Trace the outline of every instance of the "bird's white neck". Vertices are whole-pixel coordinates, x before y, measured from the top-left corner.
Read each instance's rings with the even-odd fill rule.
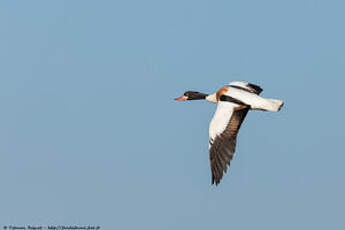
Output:
[[[218,104],[217,103],[216,93],[213,94],[211,94],[206,97],[206,100],[212,103]]]

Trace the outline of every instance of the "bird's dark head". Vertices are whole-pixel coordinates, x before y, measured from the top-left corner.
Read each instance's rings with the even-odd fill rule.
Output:
[[[181,97],[174,99],[177,101],[195,100],[201,100],[206,98],[207,96],[207,94],[202,93],[194,91],[186,91]]]

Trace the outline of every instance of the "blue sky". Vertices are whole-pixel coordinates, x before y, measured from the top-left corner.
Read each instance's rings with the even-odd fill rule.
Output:
[[[0,139],[0,180],[2,184],[0,216],[0,224],[30,224],[99,225],[103,229],[292,229],[344,229],[345,185],[344,124],[345,56],[345,1],[297,0],[284,1],[262,0],[213,1],[199,0],[184,1],[133,0],[121,1],[5,1],[0,4],[0,63]],[[208,126],[216,107],[204,102],[177,103],[171,99],[190,89],[211,93],[232,80],[243,80],[258,84],[264,88],[262,96],[283,99],[286,105],[280,113],[251,112],[240,130],[236,155],[229,170],[218,187],[211,186],[208,151]]]

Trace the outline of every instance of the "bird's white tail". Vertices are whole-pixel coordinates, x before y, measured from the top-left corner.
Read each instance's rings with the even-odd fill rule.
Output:
[[[262,109],[270,111],[276,112],[280,110],[284,104],[284,102],[280,100],[276,99],[266,99],[266,103],[265,104],[262,108]]]

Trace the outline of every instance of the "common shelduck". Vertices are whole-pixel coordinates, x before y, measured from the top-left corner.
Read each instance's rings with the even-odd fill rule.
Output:
[[[212,184],[219,184],[231,161],[235,152],[237,135],[243,121],[249,110],[254,110],[271,111],[276,112],[280,110],[284,103],[280,100],[263,98],[258,95],[263,91],[261,87],[250,83],[239,81],[228,83],[214,94],[208,94],[192,91],[187,91],[180,97],[175,99],[176,101],[197,100],[203,99],[217,104],[217,108],[209,127],[209,142],[210,164],[212,175]]]

